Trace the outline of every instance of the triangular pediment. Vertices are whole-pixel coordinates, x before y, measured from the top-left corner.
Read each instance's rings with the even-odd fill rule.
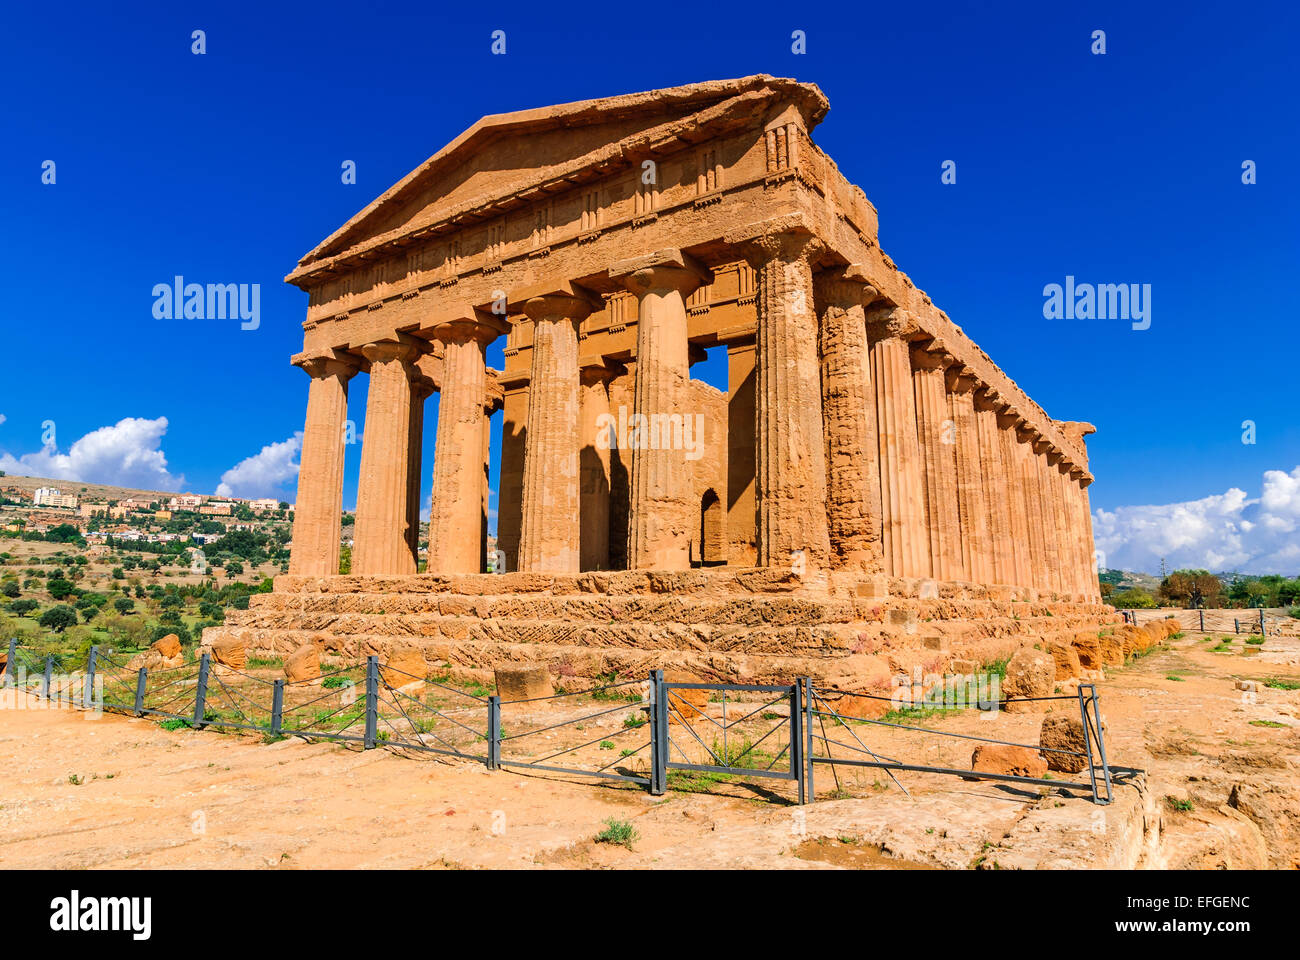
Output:
[[[287,279],[294,283],[330,263],[427,230],[461,216],[489,215],[493,209],[528,201],[541,193],[570,187],[670,145],[698,142],[718,131],[759,123],[767,111],[776,105],[794,103],[801,109],[810,128],[824,116],[828,102],[815,85],[761,75],[739,79],[708,82],[484,117],[390,188],[299,261],[299,266]]]

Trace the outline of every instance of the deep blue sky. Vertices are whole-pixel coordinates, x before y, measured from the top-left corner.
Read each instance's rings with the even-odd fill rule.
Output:
[[[301,429],[308,378],[286,362],[299,347],[307,295],[281,282],[298,258],[368,202],[483,114],[761,72],[819,83],[832,108],[813,136],[879,209],[881,246],[1051,415],[1095,422],[1093,507],[1181,502],[1240,487],[1257,497],[1262,471],[1300,464],[1292,333],[1297,314],[1297,15],[1293,4],[1166,5],[1149,9],[1138,3],[890,5],[711,5],[669,14],[650,4],[603,4],[590,15],[536,3],[463,4],[309,3],[7,6],[0,35],[3,364],[0,451],[16,457],[41,448],[41,421],[55,420],[61,452],[83,434],[126,417],[168,418],[162,450],[189,490],[212,492],[226,468]],[[155,321],[150,288],[178,274],[200,282],[261,283],[262,328],[250,333],[227,321]],[[1070,274],[1084,281],[1152,284],[1153,326],[1139,333],[1123,321],[1045,321],[1041,288]],[[490,32],[507,30],[508,54],[490,55]],[[358,185],[340,183],[341,161],[357,161]],[[1090,54],[1092,30],[1106,30],[1108,54]],[[191,30],[206,30],[207,54],[191,55]],[[942,161],[957,161],[957,185],[940,184]],[[57,162],[57,185],[40,183],[42,160]],[[1257,162],[1258,184],[1241,184],[1242,161]],[[807,54],[791,53],[792,30],[807,31]],[[1257,444],[1241,444],[1244,419],[1257,422]],[[352,500],[358,458],[351,447],[346,500]],[[353,412],[362,423],[364,390],[355,390]]]

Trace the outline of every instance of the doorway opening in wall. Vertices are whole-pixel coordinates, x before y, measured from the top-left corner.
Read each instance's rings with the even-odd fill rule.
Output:
[[[708,488],[701,498],[699,539],[700,549],[699,554],[700,566],[714,566],[726,564],[725,515],[720,497],[713,488]]]

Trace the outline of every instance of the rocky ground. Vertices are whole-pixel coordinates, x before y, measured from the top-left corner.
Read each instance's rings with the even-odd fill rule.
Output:
[[[153,721],[48,709],[6,709],[0,712],[0,867],[182,867],[307,868],[330,867],[779,867],[783,868],[1300,867],[1300,689],[1300,644],[1295,638],[1270,638],[1261,646],[1189,634],[1107,673],[1100,687],[1110,761],[1117,769],[1116,802],[1107,808],[1051,788],[1024,789],[925,774],[898,774],[908,796],[875,771],[843,776],[838,791],[826,768],[818,768],[819,802],[801,808],[760,784],[702,783],[657,799],[634,787],[528,774],[293,739],[275,743],[208,732],[166,731]],[[940,728],[1025,737],[1042,717],[1009,714],[992,719],[969,712],[925,721]],[[637,831],[631,847],[595,841],[606,820],[625,821]],[[857,725],[874,746],[911,735]],[[950,743],[932,749],[943,762],[955,762],[965,749]]]

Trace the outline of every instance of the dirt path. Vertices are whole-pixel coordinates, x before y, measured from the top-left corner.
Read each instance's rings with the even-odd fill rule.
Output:
[[[1101,687],[1112,763],[1148,769],[1148,791],[1121,786],[1116,805],[1102,812],[1087,800],[918,774],[902,775],[911,797],[871,776],[855,785],[856,796],[800,808],[762,798],[758,790],[727,785],[728,796],[679,792],[657,799],[636,788],[489,771],[478,765],[291,740],[272,744],[209,732],[166,731],[153,721],[41,708],[0,710],[0,868],[221,867],[286,869],[332,867],[678,867],[1129,866],[1289,866],[1297,863],[1300,832],[1300,691],[1263,686],[1253,693],[1236,689],[1237,678],[1300,678],[1300,642],[1271,641],[1263,653],[1210,652],[1215,643],[1190,636],[1115,672]],[[639,835],[632,849],[593,842],[607,817],[631,822]],[[992,722],[1034,723],[1022,716]]]

